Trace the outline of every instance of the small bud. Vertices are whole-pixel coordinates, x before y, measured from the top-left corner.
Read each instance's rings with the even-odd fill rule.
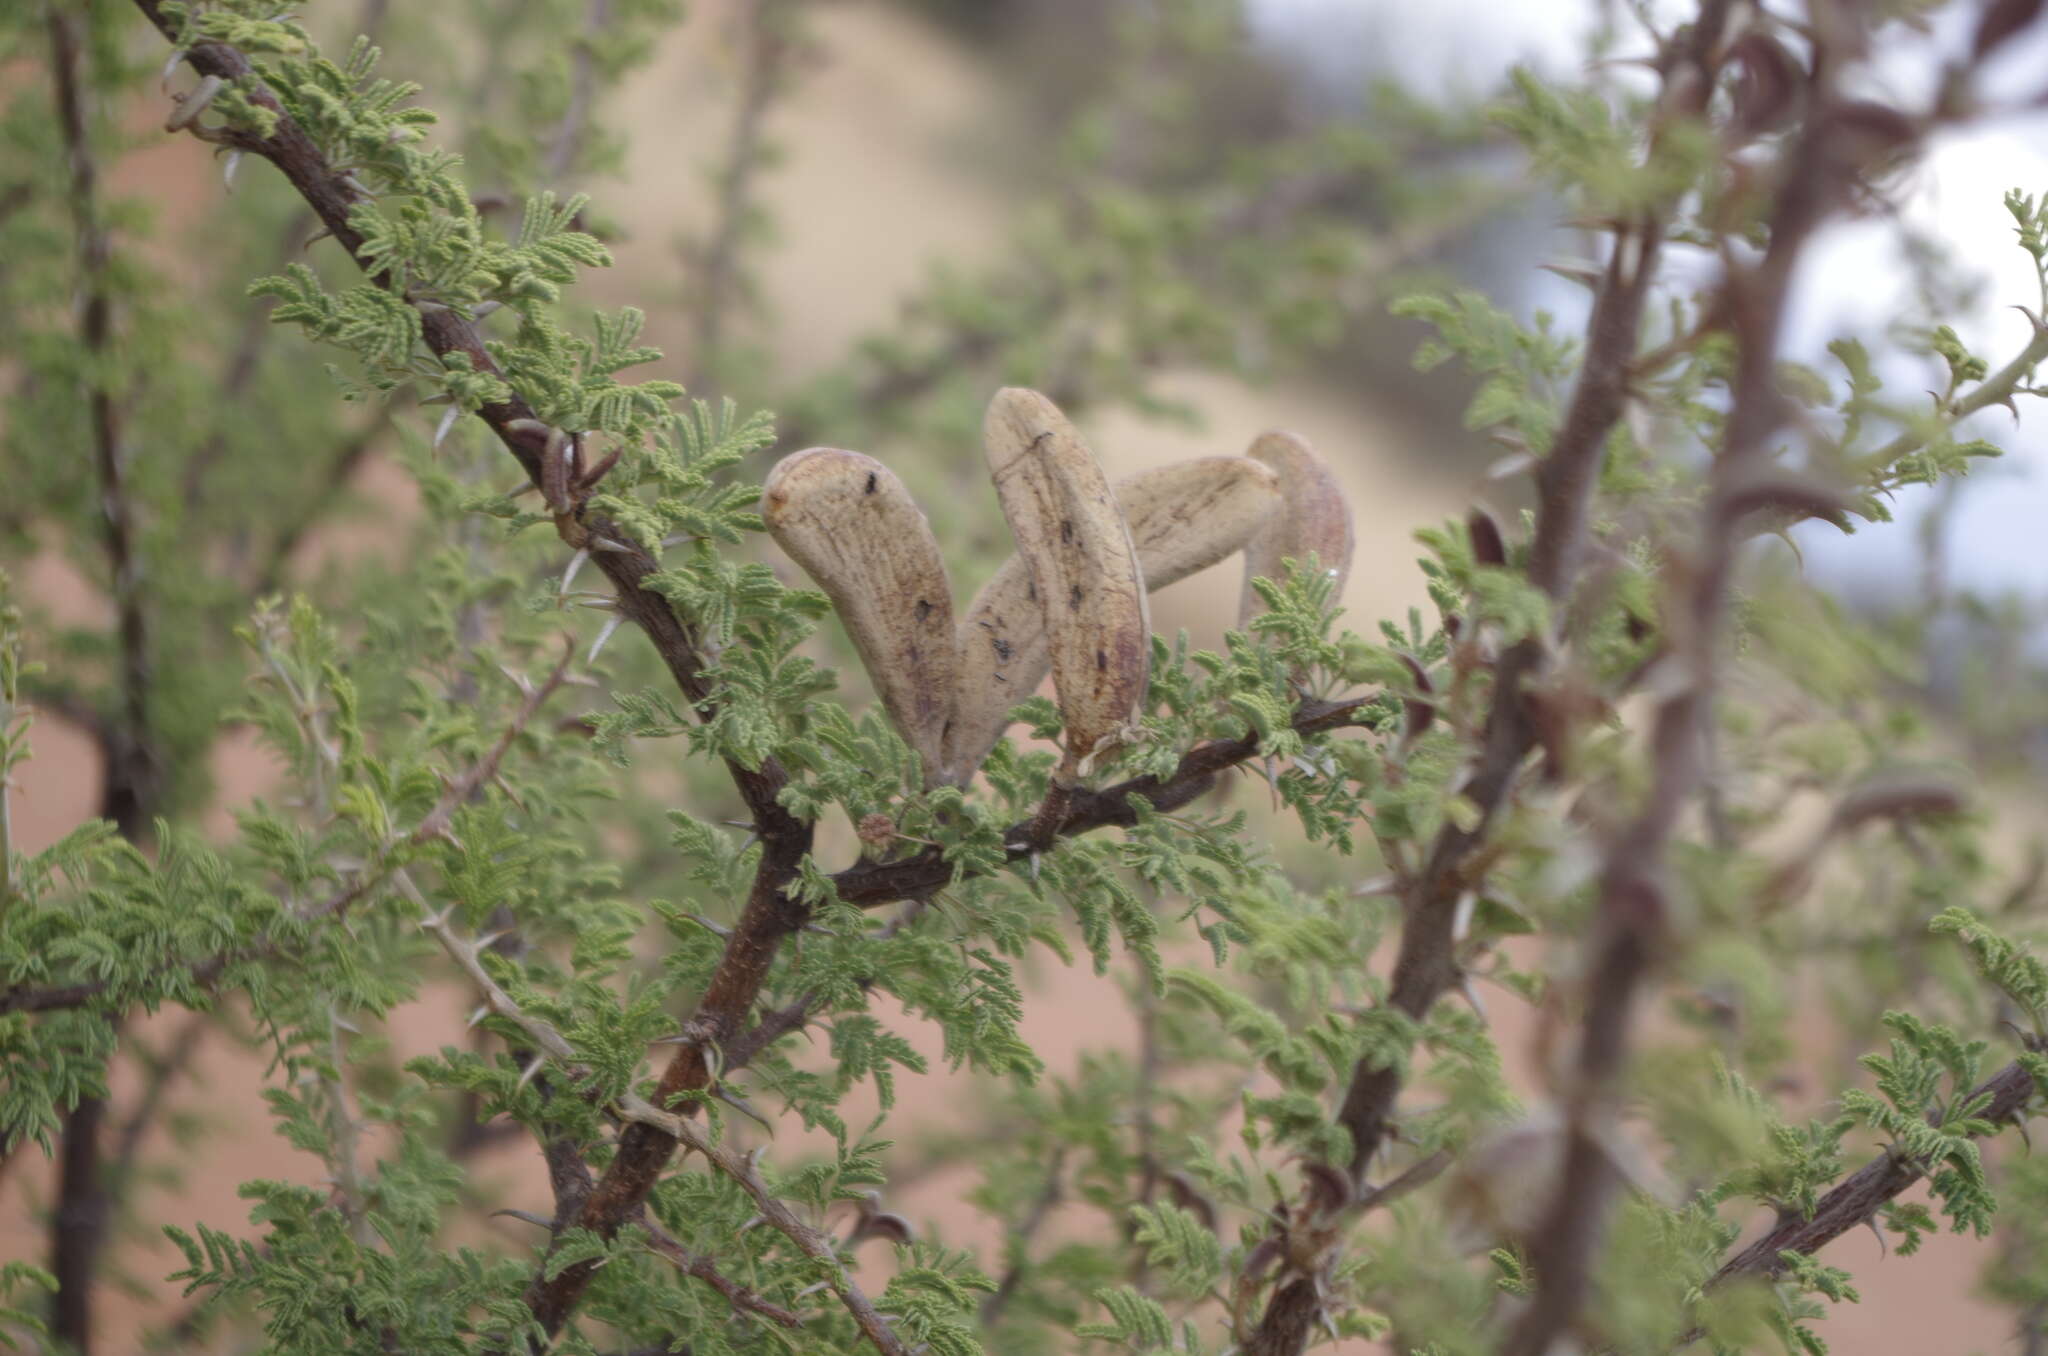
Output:
[[[887,846],[897,836],[897,827],[891,816],[878,812],[871,812],[862,816],[856,828],[857,836],[869,852],[875,852]]]

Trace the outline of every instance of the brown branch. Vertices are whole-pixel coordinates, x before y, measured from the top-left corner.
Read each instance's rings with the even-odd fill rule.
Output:
[[[638,1225],[648,1233],[650,1249],[673,1264],[685,1274],[705,1282],[720,1294],[734,1309],[758,1315],[782,1327],[794,1329],[801,1327],[802,1320],[794,1312],[765,1300],[756,1293],[725,1276],[709,1256],[690,1252],[681,1243],[652,1220],[642,1217]]]
[[[1061,1145],[1055,1148],[1047,1165],[1045,1185],[1033,1202],[1029,1213],[1011,1234],[1010,1243],[1016,1253],[994,1290],[981,1306],[979,1320],[984,1329],[993,1327],[1016,1292],[1029,1266],[1028,1247],[1063,1196],[1063,1178],[1067,1146]]]
[[[191,1015],[180,1027],[167,1046],[157,1057],[141,1097],[116,1136],[114,1152],[110,1155],[112,1179],[119,1191],[131,1180],[142,1140],[156,1119],[171,1086],[189,1066],[211,1026],[213,1019],[208,1013]]]
[[[163,788],[163,761],[152,727],[150,629],[143,598],[138,522],[127,482],[127,455],[110,365],[115,345],[111,238],[104,219],[84,85],[86,57],[75,17],[53,3],[46,12],[56,117],[68,162],[67,200],[76,237],[80,287],[78,338],[91,370],[84,395],[116,621],[118,716],[96,727],[105,758],[99,815],[113,821],[124,838],[138,843],[148,835]],[[64,1120],[57,1201],[51,1217],[51,1270],[57,1280],[50,1330],[55,1341],[84,1356],[93,1351],[93,1294],[113,1198],[106,1175],[101,1138],[109,1110],[103,1097],[80,1097]]]
[[[659,1110],[631,1096],[623,1101],[620,1108],[635,1124],[656,1126],[690,1151],[702,1154],[713,1166],[744,1189],[765,1221],[792,1241],[807,1256],[829,1269],[828,1283],[867,1340],[885,1356],[909,1356],[909,1351],[877,1308],[846,1271],[830,1238],[798,1219],[788,1205],[769,1191],[751,1156],[744,1158],[711,1138],[690,1119]]]
[[[1782,1216],[1777,1225],[1727,1262],[1706,1282],[1705,1291],[1748,1277],[1773,1280],[1788,1270],[1787,1254],[1812,1256],[1842,1235],[1872,1222],[1880,1209],[1926,1176],[1927,1167],[1891,1146],[1820,1198],[1811,1216]],[[2042,1090],[2025,1067],[2014,1061],[1973,1089],[1963,1102],[1990,1099],[1978,1116],[1996,1127],[2019,1123]],[[1704,1329],[1694,1328],[1673,1343],[1674,1352],[1703,1338]]]
[[[712,1085],[711,1051],[739,1035],[766,981],[781,943],[803,925],[807,909],[784,893],[811,845],[810,829],[779,804],[787,773],[773,760],[756,769],[727,765],[765,847],[753,886],[688,1028],[690,1039],[681,1045],[657,1084],[656,1107],[671,1106],[681,1094]],[[319,216],[339,245],[381,285],[390,286],[389,276],[370,272],[348,213],[363,198],[360,186],[339,174],[260,80],[244,55],[226,44],[203,42],[185,52],[196,71],[238,83],[246,96],[276,117],[267,137],[234,128],[209,135],[272,161]],[[643,586],[657,564],[625,531],[580,504],[556,505],[558,533],[579,550],[597,536],[624,547],[593,552],[596,562],[617,589],[617,609],[646,632],[672,677],[703,719],[716,715],[698,638],[659,595]],[[574,1224],[610,1237],[640,1209],[678,1145],[668,1118],[636,1120],[621,1133],[616,1154],[578,1211]],[[1174,779],[1141,779],[1107,791],[1078,793],[1058,829],[1065,834],[1133,820],[1123,795],[1136,792],[1169,809],[1201,792],[1214,772],[1250,756],[1256,743],[1247,737],[1191,751]],[[537,487],[545,484],[550,444],[558,437],[517,393],[478,412]],[[891,867],[856,867],[841,875],[866,903],[923,897],[948,882],[952,873],[931,854]],[[462,356],[475,371],[499,372],[472,322],[453,308],[421,306],[422,337],[436,354]],[[566,1323],[596,1268],[581,1262],[550,1278],[538,1268],[526,1299],[540,1329],[551,1337]],[[1307,718],[1324,729],[1350,723],[1357,703],[1322,703]],[[0,1012],[54,1006],[32,991],[0,996]],[[177,35],[158,0],[135,1],[168,38]]]
[[[558,181],[566,176],[574,164],[588,126],[590,113],[595,101],[596,80],[594,43],[611,21],[612,0],[591,0],[585,12],[582,31],[575,43],[571,63],[571,95],[569,105],[555,130],[544,164],[549,181]]]
[[[1600,1122],[1613,1116],[1638,998],[1666,936],[1665,857],[1679,818],[1707,776],[1707,742],[1719,681],[1719,653],[1746,513],[1755,506],[1756,479],[1771,465],[1770,439],[1784,423],[1789,406],[1777,387],[1777,357],[1792,272],[1819,225],[1854,199],[1870,148],[1829,87],[1839,54],[1825,50],[1816,58],[1805,127],[1781,162],[1782,179],[1763,258],[1751,268],[1730,261],[1718,313],[1727,317],[1737,350],[1730,409],[1700,516],[1699,541],[1671,609],[1672,663],[1683,668],[1656,706],[1651,729],[1651,784],[1647,801],[1607,854],[1598,896],[1587,1006],[1568,1105],[1567,1143],[1560,1184],[1530,1247],[1538,1291],[1501,1349],[1504,1356],[1542,1356],[1569,1327],[1584,1302],[1616,1175]]]
[[[712,1043],[737,1034],[761,989],[782,939],[802,925],[804,910],[781,893],[810,847],[810,829],[778,802],[787,774],[772,760],[756,770],[728,762],[728,770],[766,845],[753,891],[695,1017],[695,1028]],[[364,197],[359,185],[336,171],[316,144],[284,110],[241,52],[225,44],[202,41],[186,51],[186,60],[200,73],[233,82],[277,120],[268,136],[233,128],[210,135],[274,163],[353,260],[381,286],[393,286],[389,275],[371,270],[348,214]],[[658,567],[648,551],[628,544],[632,535],[578,504],[555,504],[558,532],[567,544],[582,550],[595,535],[625,548],[592,553],[617,591],[617,609],[646,633],[672,677],[704,720],[715,715],[704,652],[691,628],[644,582]],[[622,1135],[617,1155],[584,1203],[576,1223],[610,1236],[641,1206],[674,1151],[676,1141],[656,1126],[636,1123]],[[548,482],[547,458],[558,432],[540,422],[517,393],[478,412],[537,487]],[[449,307],[421,306],[422,337],[436,355],[463,357],[474,371],[500,373],[472,321]],[[539,1270],[527,1297],[537,1320],[550,1336],[560,1330],[594,1273],[594,1264],[579,1264],[547,1280]],[[681,1092],[708,1086],[709,1070],[701,1044],[681,1048],[658,1085],[664,1104]],[[158,0],[135,1],[167,38],[178,34]]]
[[[741,283],[739,258],[752,208],[751,187],[760,162],[767,112],[787,84],[787,66],[797,46],[794,36],[795,8],[802,0],[748,0],[741,22],[746,53],[744,79],[728,142],[716,179],[714,227],[699,259],[695,334],[690,357],[701,384],[714,383],[720,364],[727,311]]]
[[[1596,288],[1579,376],[1551,447],[1534,474],[1538,512],[1527,565],[1530,582],[1560,604],[1570,598],[1589,539],[1591,512],[1609,437],[1624,412],[1646,303],[1656,275],[1664,228],[1664,212],[1650,210],[1616,228],[1609,257]],[[1422,872],[1404,890],[1404,915],[1388,1002],[1418,1023],[1460,976],[1454,936],[1457,900],[1474,884],[1474,866],[1538,739],[1522,688],[1548,666],[1551,646],[1547,638],[1531,637],[1508,649],[1498,664],[1479,760],[1464,788],[1480,812],[1467,828],[1447,821],[1432,844]],[[1338,1118],[1351,1137],[1350,1176],[1360,1187],[1389,1130],[1401,1086],[1399,1070],[1361,1059],[1352,1070]],[[1259,1325],[1244,1348],[1245,1356],[1300,1356],[1324,1311],[1319,1265],[1277,1282]],[[1689,47],[1662,57],[1667,115],[1698,117],[1713,86],[1713,55],[1730,8],[1729,0],[1705,0]]]

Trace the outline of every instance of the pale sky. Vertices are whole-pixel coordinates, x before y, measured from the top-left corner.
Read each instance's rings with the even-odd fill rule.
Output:
[[[1413,91],[1427,95],[1481,94],[1497,88],[1506,68],[1519,61],[1565,76],[1579,64],[1596,11],[1591,0],[1437,0],[1425,7],[1382,0],[1251,0],[1258,35],[1337,89],[1355,80],[1370,59],[1398,52],[1398,73]],[[1982,280],[1981,304],[1966,314],[1944,317],[1994,369],[2027,341],[2028,321],[2009,306],[2040,303],[2031,261],[2018,249],[2001,199],[2008,188],[2048,194],[2048,112],[2004,116],[1937,139],[1905,187],[1903,217],[1910,228],[1950,244],[1959,273]],[[2007,448],[2005,460],[1981,463],[1952,520],[1948,569],[1956,584],[1987,591],[2019,590],[2048,602],[2048,401],[2021,400],[2022,428],[2002,409],[1982,416],[1975,432]],[[1879,353],[1889,323],[1919,318],[1895,226],[1865,221],[1834,227],[1817,241],[1796,284],[1785,354],[1828,370],[1825,346],[1838,335],[1855,335]],[[1925,491],[1912,491],[1892,505],[1899,523],[1844,536],[1820,524],[1801,531],[1800,544],[1814,576],[1857,589],[1907,585],[1919,566],[1913,522],[1931,499]],[[1893,42],[1879,63],[1885,93],[1911,106],[1923,102],[1940,63],[1966,48],[1977,6],[1962,5],[1932,35]],[[1987,74],[1985,95],[2018,104],[2042,88],[2048,57],[2047,24],[2010,44]],[[1924,389],[1937,381],[1932,368],[1907,357],[1881,369],[1897,395]],[[1521,300],[1568,315],[1583,313],[1582,294],[1545,286]]]

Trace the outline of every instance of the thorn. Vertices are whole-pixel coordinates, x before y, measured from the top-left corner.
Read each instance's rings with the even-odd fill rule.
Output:
[[[440,302],[427,299],[410,299],[413,306],[424,314],[443,314],[448,312],[451,308]]]
[[[697,914],[679,915],[687,921],[694,923],[722,939],[731,937],[731,930],[715,923]]]
[[[634,548],[609,538],[597,535],[590,537],[591,545],[589,549],[618,554],[631,554]]]
[[[480,320],[502,308],[504,303],[494,299],[481,302],[471,310],[471,319]]]
[[[522,1090],[541,1072],[545,1065],[544,1060],[536,1056],[521,1074],[515,1086],[515,1093]]]
[[[169,54],[160,71],[160,92],[170,94],[169,82],[178,65],[187,59],[189,54],[186,49],[176,48]]]
[[[1862,1223],[1870,1228],[1879,1243],[1882,1257],[1888,1256],[1888,1245],[1879,1226],[1874,1212],[1864,1218]]]
[[[462,413],[461,407],[451,403],[438,422],[431,444],[433,451],[438,449]]]
[[[534,689],[530,680],[523,674],[516,671],[501,662],[498,666],[501,673],[511,681],[524,698],[531,699],[534,694]]]
[[[206,75],[190,94],[175,97],[177,105],[163,126],[166,132],[177,132],[185,129],[206,109],[224,86],[223,80],[218,75]]]
[[[1039,880],[1040,868],[1040,852],[1034,849],[1028,855],[1028,864],[1030,878],[1034,884]]]
[[[506,422],[504,428],[511,432],[538,434],[544,436],[550,435],[553,431],[549,425],[537,419],[529,418],[518,418]]]
[[[744,1221],[735,1231],[735,1235],[742,1234],[766,1222],[765,1217],[757,1214]]]
[[[531,1212],[508,1208],[491,1212],[493,1217],[504,1216],[540,1227],[552,1230],[554,1224],[551,1220]]]
[[[471,942],[475,952],[479,953],[488,949],[495,942],[510,934],[514,930],[510,928],[497,930],[477,937]]]
[[[1470,1006],[1483,1023],[1487,1020],[1486,1010],[1472,982],[1469,974],[1461,971],[1458,980],[1460,994]]]
[[[466,1028],[473,1028],[491,1013],[491,1004],[485,1003],[478,1006],[470,1015],[465,1024]]]
[[[595,663],[601,650],[624,621],[623,615],[615,612],[605,623],[586,657],[586,665]]]
[[[763,1127],[772,1136],[774,1132],[774,1125],[761,1115],[742,1098],[722,1088],[716,1088],[713,1095]]]
[[[323,228],[305,240],[301,247],[302,252],[307,249],[313,244],[323,239],[330,238],[333,234],[331,230]]]
[[[226,191],[232,193],[236,175],[244,158],[244,152],[238,149],[229,152],[223,165],[223,184]]]
[[[573,583],[575,577],[589,557],[591,552],[586,548],[577,550],[566,567],[558,589],[558,603],[565,599]]]

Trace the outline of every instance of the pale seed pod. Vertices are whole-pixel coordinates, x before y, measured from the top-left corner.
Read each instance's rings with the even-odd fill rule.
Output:
[[[1267,465],[1242,457],[1205,457],[1148,470],[1118,482],[1113,492],[1124,515],[1148,595],[1213,564],[1242,548],[1281,503],[1277,474]],[[1046,628],[1023,556],[1013,554],[979,592],[958,626],[959,688],[945,742],[946,778],[963,783],[980,765],[1006,728],[1010,708],[1034,692],[1052,666]]]
[[[1149,678],[1150,630],[1145,589],[1124,517],[1097,460],[1059,410],[1039,392],[1006,387],[993,398],[984,421],[985,452],[992,477],[1043,616],[1067,747],[1058,774],[1067,782],[1085,773],[1093,758],[1128,739]]]
[[[1242,592],[1239,623],[1241,627],[1266,610],[1264,601],[1250,585],[1253,578],[1283,579],[1287,558],[1305,562],[1312,553],[1340,590],[1348,576],[1354,545],[1352,518],[1341,487],[1331,469],[1296,434],[1274,431],[1258,436],[1247,454],[1276,470],[1284,505],[1246,545],[1246,581]]]
[[[898,478],[874,458],[841,449],[815,448],[785,456],[772,470],[763,489],[762,513],[769,534],[827,595],[855,646],[889,718],[921,759],[927,784],[936,784],[941,767],[941,740],[950,709],[956,666],[952,600],[947,572],[928,522]]]

